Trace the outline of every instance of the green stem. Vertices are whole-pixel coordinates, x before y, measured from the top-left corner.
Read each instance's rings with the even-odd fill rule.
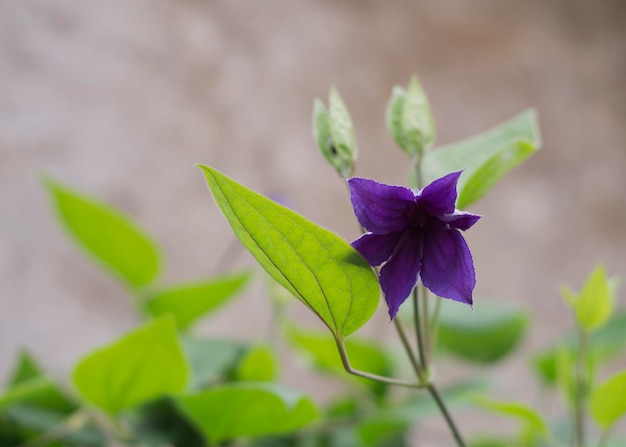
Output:
[[[441,412],[448,426],[454,437],[458,447],[466,447],[466,445],[447,408],[440,394],[434,384],[430,383],[427,387],[427,389],[435,401]]]
[[[431,345],[430,326],[430,321],[428,301],[428,290],[422,283],[421,287],[422,313],[422,332],[424,340],[424,358],[426,363],[424,368],[428,370],[431,363],[431,353],[432,349]]]
[[[338,350],[345,370],[349,373],[353,375],[388,384],[397,386],[401,386],[411,388],[422,388],[426,387],[420,382],[405,381],[358,370],[351,366],[345,346],[342,340],[335,338]]]
[[[415,372],[421,382],[424,378],[424,374],[419,362],[416,357],[403,327],[399,318],[394,318],[393,321],[404,348],[407,354]]]
[[[426,361],[425,352],[424,342],[422,334],[421,321],[420,315],[418,287],[413,289],[412,296],[413,296],[414,314],[414,321],[417,341],[418,349],[418,353],[421,364],[422,369],[428,377],[428,365]]]
[[[583,328],[578,327],[579,337],[579,344],[577,364],[576,385],[575,412],[576,445],[579,447],[584,447],[586,443],[585,440],[586,433],[585,420],[587,393],[587,387],[588,387],[586,370],[587,358],[587,334]]]
[[[442,299],[438,297],[435,297],[435,306],[433,314],[431,321],[430,333],[429,354],[430,354],[429,358],[432,358],[433,352],[437,344],[438,330],[440,310],[441,310]]]

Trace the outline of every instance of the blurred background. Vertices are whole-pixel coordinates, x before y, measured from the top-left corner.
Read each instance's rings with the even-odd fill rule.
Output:
[[[160,241],[167,259],[162,283],[205,277],[218,271],[217,261],[235,238],[210,196],[196,162],[210,164],[257,191],[287,197],[292,208],[351,241],[359,235],[344,186],[319,153],[311,134],[311,113],[314,97],[326,98],[329,87],[336,84],[353,116],[360,152],[357,174],[389,183],[406,184],[408,161],[385,130],[384,113],[393,85],[404,85],[417,73],[431,101],[438,129],[437,144],[449,143],[493,127],[529,107],[537,108],[544,148],[504,180],[471,210],[486,217],[466,235],[474,255],[478,279],[476,297],[519,304],[533,313],[534,325],[523,347],[527,353],[551,342],[572,324],[557,290],[562,283],[578,288],[597,261],[606,263],[608,274],[626,276],[626,32],[626,5],[618,0],[515,1],[511,0],[387,1],[166,1],[116,0],[101,2],[4,0],[0,6],[0,379],[6,378],[18,348],[27,347],[53,372],[62,377],[82,354],[132,327],[138,321],[122,287],[89,262],[61,232],[40,181],[41,172],[126,211]],[[252,290],[201,326],[200,331],[249,339],[268,329],[268,312],[259,280]],[[508,397],[522,399],[534,384],[521,359],[510,359],[494,376]],[[323,397],[319,384],[302,377],[289,358],[283,382]],[[228,269],[254,265],[250,255],[239,251]],[[393,335],[382,311],[372,325]],[[321,327],[298,306],[294,314],[313,327]]]

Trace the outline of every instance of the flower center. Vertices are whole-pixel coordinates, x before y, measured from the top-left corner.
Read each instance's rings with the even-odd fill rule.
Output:
[[[407,216],[409,220],[409,225],[414,228],[421,229],[425,228],[428,224],[428,215],[420,206],[416,204],[415,206],[411,206],[407,211]]]

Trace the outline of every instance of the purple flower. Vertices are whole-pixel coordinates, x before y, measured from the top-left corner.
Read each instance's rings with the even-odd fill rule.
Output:
[[[457,196],[456,185],[462,172],[455,172],[436,180],[421,190],[415,192],[407,187],[386,185],[364,178],[350,178],[349,184],[354,211],[361,225],[368,231],[351,244],[373,267],[385,263],[380,272],[380,282],[388,306],[391,319],[395,317],[400,305],[409,297],[420,276],[424,286],[438,296],[469,304],[473,304],[472,293],[476,282],[472,256],[464,239],[459,230],[469,229],[481,216],[455,210]]]

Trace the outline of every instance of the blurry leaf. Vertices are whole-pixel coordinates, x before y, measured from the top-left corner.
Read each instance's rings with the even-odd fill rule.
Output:
[[[511,447],[512,443],[510,439],[488,438],[479,438],[470,442],[470,447]]]
[[[590,412],[597,424],[602,428],[606,430],[610,427],[620,418],[626,413],[626,369],[614,375],[593,389],[590,396]]]
[[[18,363],[9,380],[9,385],[10,387],[26,381],[40,377],[44,375],[41,369],[29,352],[25,351],[20,351]]]
[[[249,272],[233,274],[199,282],[176,285],[150,293],[148,300],[145,304],[146,311],[152,316],[171,315],[175,318],[178,327],[182,330],[187,328],[202,316],[215,310],[241,291],[250,278]]]
[[[248,249],[267,272],[322,319],[337,338],[342,339],[354,332],[369,320],[378,306],[380,291],[377,279],[368,263],[344,240],[292,211],[248,189],[210,167],[200,165],[215,200],[243,245]]]
[[[588,358],[593,365],[597,365],[612,359],[626,349],[626,312],[622,311],[614,314],[605,325],[590,335],[588,346]],[[556,376],[556,366],[555,361],[558,349],[563,349],[567,350],[569,358],[576,358],[577,335],[574,331],[570,331],[564,339],[558,346],[549,348],[534,356],[533,365],[535,371],[545,384],[550,385],[554,385]]]
[[[137,225],[119,211],[110,206],[76,192],[46,177],[45,182],[54,204],[58,216],[68,232],[84,249],[131,286],[136,288],[144,286],[154,280],[158,273],[160,265],[159,249],[153,240]]]
[[[189,360],[192,372],[192,382],[191,389],[198,389],[219,381],[224,381],[229,374],[234,371],[238,362],[245,352],[246,348],[242,343],[228,340],[216,339],[199,338],[195,336],[185,335],[182,340],[185,351]]]
[[[402,114],[406,93],[404,89],[397,86],[393,88],[392,95],[387,106],[386,117],[386,122],[387,128],[397,145],[407,153],[407,146],[404,138],[404,134],[402,128]]]
[[[579,295],[577,296],[567,288],[562,288],[562,293],[566,301],[573,307],[578,324],[586,331],[591,332],[603,326],[611,315],[613,307],[613,302],[612,291],[603,265],[598,265],[589,275]]]
[[[556,369],[556,383],[564,398],[567,404],[573,404],[574,401],[575,391],[574,364],[576,360],[575,354],[564,347],[556,351],[556,357],[555,361]]]
[[[352,382],[358,382],[363,383],[375,390],[379,390],[381,383],[366,379],[356,378],[345,371],[338,350],[336,343],[332,335],[315,331],[303,331],[291,326],[286,330],[286,335],[291,345],[307,356],[315,368],[332,374]],[[345,344],[350,362],[354,368],[385,376],[391,375],[391,362],[383,347],[374,342],[353,337],[347,339]]]
[[[80,361],[74,370],[73,379],[74,385],[87,401],[107,412],[114,415],[124,410],[166,394],[180,392],[185,386],[189,375],[185,357],[178,340],[176,328],[173,320],[169,318],[161,318],[147,323],[124,336],[108,346],[95,350]]]
[[[76,408],[59,389],[51,378],[45,376],[41,376],[31,379],[22,381],[5,390],[0,396],[0,412],[14,405],[23,405],[39,407],[60,412],[68,412],[72,411]]]
[[[534,152],[539,149],[541,144],[534,111],[529,110],[524,112],[511,120],[497,127],[469,139],[443,147],[425,154],[422,164],[422,169],[427,183],[455,171],[464,170],[457,187],[459,194],[457,205],[458,209],[464,209],[481,198],[507,173],[513,168],[521,163]]]
[[[432,146],[435,138],[435,128],[432,114],[428,100],[416,76],[412,77],[410,81],[403,100],[402,108],[401,125],[405,150],[409,155],[421,154],[425,148]]]
[[[475,398],[475,403],[482,408],[494,412],[519,420],[525,427],[534,433],[543,437],[549,436],[549,429],[547,424],[539,413],[527,405],[522,403],[509,401],[497,401],[482,396]]]
[[[297,392],[273,384],[263,383],[242,383],[231,384],[190,395],[178,396],[177,402],[183,412],[199,429],[209,444],[217,444],[223,441],[246,436],[260,436],[292,432],[310,423],[318,417],[318,412],[311,399]]]
[[[249,349],[241,360],[236,370],[236,379],[242,381],[274,381],[277,377],[279,367],[275,353],[269,345],[260,344]]]
[[[355,134],[351,118],[349,112],[336,88],[332,87],[330,91],[329,96],[329,118],[330,130],[332,141],[337,152],[344,160],[349,161],[351,167],[357,156],[357,146]]]
[[[529,321],[527,313],[515,308],[489,303],[483,303],[474,310],[464,306],[456,306],[446,303],[442,307],[439,324],[438,340],[438,347],[442,348],[447,352],[467,361],[484,364],[496,362],[511,352],[518,344],[524,333]]]

